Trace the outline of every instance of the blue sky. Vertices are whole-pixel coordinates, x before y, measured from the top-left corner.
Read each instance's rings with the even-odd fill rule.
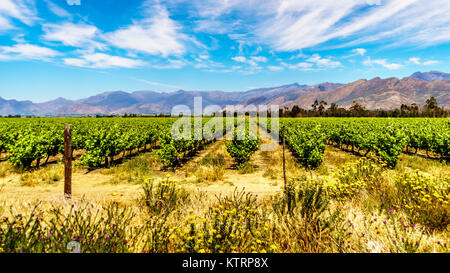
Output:
[[[301,84],[316,84],[324,81],[346,83],[363,78],[384,77],[405,77],[416,71],[438,70],[449,73],[450,27],[450,0],[282,0],[260,1],[218,0],[171,0],[167,1],[145,0],[0,0],[0,97],[39,102],[60,97],[79,99],[106,91],[121,90],[126,91],[149,90],[167,92],[177,90],[209,90],[242,91],[254,88],[276,86],[297,82]]]

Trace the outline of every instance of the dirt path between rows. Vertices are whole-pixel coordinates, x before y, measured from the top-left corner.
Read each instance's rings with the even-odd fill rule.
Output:
[[[177,180],[180,185],[189,189],[201,191],[212,195],[227,194],[236,190],[244,190],[260,196],[265,195],[271,195],[281,191],[283,185],[282,164],[282,146],[276,144],[275,151],[263,151],[259,150],[252,156],[251,161],[254,170],[248,173],[241,173],[236,167],[233,159],[226,150],[225,140],[221,139],[207,146],[174,172],[157,170],[152,174],[164,180],[165,174],[171,174],[173,178]],[[101,202],[109,200],[119,200],[132,203],[138,198],[141,188],[141,184],[124,182],[116,183],[111,183],[112,174],[108,174],[107,170],[97,170],[90,172],[74,168],[72,185],[73,198],[77,200],[85,199],[96,202]],[[23,186],[20,174],[10,174],[0,179],[0,201],[13,199],[18,202],[41,201],[63,201],[63,175],[58,182],[51,184],[38,182],[33,186]],[[207,156],[212,157],[223,156],[223,164],[219,170],[223,173],[219,180],[197,182],[198,169],[203,168],[201,161]],[[288,149],[286,152],[288,176],[295,176],[301,171]],[[63,173],[63,166],[61,162],[52,166],[44,166],[46,173],[52,167],[56,173]],[[268,139],[268,134],[260,129],[261,138]],[[270,140],[263,140],[262,144],[270,142]],[[205,179],[209,180],[208,172]],[[9,164],[6,162],[1,162],[0,164]]]
[[[252,193],[256,195],[271,195],[280,192],[284,184],[282,172],[282,147],[273,141],[274,146],[274,150],[268,151],[264,151],[258,150],[251,158],[250,162],[254,170],[247,173],[243,173],[236,168],[235,163],[233,159],[226,150],[225,140],[220,140],[210,146],[208,150],[202,153],[202,155],[186,164],[175,177],[181,180],[186,180],[183,184],[187,187],[214,194],[226,194],[238,190],[244,190]],[[223,167],[224,173],[223,178],[217,181],[206,183],[195,183],[195,168],[203,168],[198,163],[209,154],[214,157],[221,155],[225,158]],[[292,155],[287,149],[286,151],[287,164],[289,165],[289,176],[301,172]],[[262,140],[261,144],[271,143],[272,139],[268,133],[259,129],[259,133]]]

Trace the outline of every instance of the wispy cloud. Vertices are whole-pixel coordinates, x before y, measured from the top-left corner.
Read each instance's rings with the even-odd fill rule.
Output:
[[[44,24],[43,27],[44,32],[43,39],[50,41],[61,42],[63,45],[75,47],[80,47],[85,49],[92,48],[104,49],[107,47],[101,43],[93,40],[98,36],[100,32],[95,26],[85,24],[83,23],[77,24],[66,22],[62,24]]]
[[[267,66],[267,68],[271,71],[283,71],[284,69],[284,67],[282,66]]]
[[[152,66],[153,68],[162,69],[179,69],[187,65],[187,64],[184,60],[178,59],[169,59],[168,58],[167,63],[161,64],[156,64]]]
[[[246,33],[254,39],[271,46],[277,51],[293,51],[305,48],[310,48],[334,40],[334,47],[356,45],[371,42],[384,41],[390,44],[407,43],[414,46],[426,46],[450,41],[450,2],[446,0],[388,0],[378,1],[356,0],[344,0],[340,1],[330,0],[277,0],[261,2],[256,0],[242,1],[193,0],[187,1],[179,0],[172,2],[187,4],[190,8],[194,7],[196,16],[203,18],[200,23],[214,29],[221,25],[230,26],[230,18],[239,23],[232,27],[227,28],[228,33],[233,32]],[[199,29],[207,29],[206,26]]]
[[[364,56],[366,54],[367,50],[363,48],[355,48],[357,49],[353,49],[352,52],[355,54],[353,55],[357,55]]]
[[[64,63],[67,65],[82,67],[93,68],[118,68],[116,67],[125,68],[133,68],[143,66],[147,64],[142,61],[118,56],[114,56],[106,54],[100,53],[95,53],[93,54],[87,54],[83,55],[79,58],[67,58],[63,59]]]
[[[327,68],[332,68],[341,67],[342,65],[343,64],[338,61],[334,61],[330,59],[326,58],[322,58],[319,54],[315,54],[307,60],[308,62],[315,63],[318,67]]]
[[[36,9],[34,5],[34,1],[24,0],[0,0],[0,29],[10,29],[14,27],[10,20],[11,19],[16,19],[27,25],[32,25],[37,19],[38,21],[37,13]]]
[[[162,83],[151,81],[150,81],[143,79],[139,79],[135,78],[136,81],[142,82],[153,86],[164,87],[178,89],[185,89],[182,87],[173,85]]]
[[[368,66],[379,65],[390,70],[396,70],[401,68],[404,66],[401,64],[394,63],[390,63],[385,59],[374,59],[372,60],[369,56],[363,63]]]
[[[256,67],[260,64],[258,63],[263,63],[267,62],[267,58],[263,56],[252,56],[248,57],[242,56],[236,56],[231,59],[237,62],[244,63],[245,63],[250,65],[254,67]]]
[[[31,44],[22,43],[24,44],[16,44],[13,46],[6,46],[0,47],[0,54],[2,54],[2,60],[13,60],[17,59],[22,60],[48,60],[53,57],[60,55],[60,53],[52,49]]]
[[[435,65],[440,63],[440,61],[431,60],[429,61],[422,62],[424,63],[422,64],[427,66],[430,65]]]
[[[53,2],[50,0],[45,0],[46,4],[47,3],[49,10],[55,14],[56,15],[63,18],[72,18],[72,15],[64,9],[57,5]]]
[[[111,33],[105,34],[104,38],[113,46],[124,49],[152,55],[160,55],[164,57],[172,55],[181,55],[186,52],[186,48],[183,42],[189,38],[180,31],[182,27],[169,17],[169,13],[165,7],[158,5],[153,7],[153,14],[150,18],[138,21],[134,21],[132,25],[120,29]]]
[[[422,62],[420,58],[416,57],[413,57],[409,59],[409,62],[417,65],[422,65],[426,66],[435,65],[440,63],[440,61],[432,60],[430,60]]]
[[[420,58],[416,57],[413,57],[409,59],[409,63],[410,62],[414,64],[418,65],[422,64],[420,62]]]
[[[286,67],[290,69],[296,70],[307,71],[313,70],[314,64],[306,62],[301,62],[293,64],[288,63],[284,62],[281,63],[281,64]]]

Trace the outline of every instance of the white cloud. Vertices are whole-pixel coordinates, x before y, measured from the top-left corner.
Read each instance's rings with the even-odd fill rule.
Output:
[[[13,28],[13,27],[8,19],[4,17],[0,14],[0,30],[7,30]]]
[[[64,63],[68,65],[82,67],[89,67],[89,65],[87,61],[83,59],[75,58],[67,58],[63,59]]]
[[[284,70],[283,66],[267,66],[268,69],[272,71],[280,71]]]
[[[130,50],[153,55],[161,55],[164,57],[171,55],[182,55],[186,50],[183,40],[189,39],[188,37],[180,32],[181,27],[174,21],[170,18],[167,9],[158,5],[155,9],[156,14],[147,19],[140,21],[134,21],[132,25],[126,27],[105,35],[105,39],[111,44],[119,48]]]
[[[71,6],[76,5],[81,5],[81,0],[66,0],[67,4]]]
[[[0,0],[0,16],[4,19],[0,19],[0,23],[1,21],[6,22],[7,20],[6,25],[12,27],[11,23],[5,18],[13,18],[18,20],[27,25],[31,25],[38,19],[36,10],[34,6],[34,1],[22,0]],[[2,28],[0,25],[0,29]]]
[[[67,58],[63,59],[64,63],[68,65],[81,67],[96,68],[115,68],[113,67],[131,68],[138,67],[146,65],[146,63],[142,61],[133,59],[116,56],[112,56],[107,54],[99,53],[92,54],[87,54],[83,55],[79,58]]]
[[[302,58],[307,58],[307,55],[303,54],[305,53],[299,52],[298,54],[294,55],[289,58],[291,60]]]
[[[76,47],[105,49],[105,45],[98,42],[94,41],[94,39],[100,32],[95,26],[83,24],[75,24],[68,22],[61,24],[47,24],[43,25],[44,33],[43,37],[45,40],[52,41],[61,42],[63,45]]]
[[[385,0],[381,1],[357,0],[301,0],[278,0],[264,1],[250,0],[246,1],[230,0],[225,1],[217,0],[178,0],[171,2],[181,3],[190,9],[194,8],[193,16],[202,18],[202,24],[206,26],[205,19],[212,29],[222,25],[228,26],[231,19],[240,23],[230,29],[235,33],[247,33],[252,40],[271,45],[277,51],[293,51],[305,48],[309,48],[332,41],[326,45],[330,47],[351,46],[378,41],[382,41],[387,45],[406,44],[417,46],[426,46],[450,42],[450,0]]]
[[[267,62],[267,58],[263,56],[252,56],[248,58],[244,56],[236,56],[231,59],[234,60],[234,61],[249,64],[250,66],[257,67],[260,65],[257,63],[263,63]]]
[[[426,61],[422,64],[427,66],[430,65],[435,65],[440,63],[440,61],[430,60],[431,61]]]
[[[403,67],[403,65],[394,63],[388,63],[386,59],[378,59],[372,60],[370,57],[364,61],[364,65],[371,66],[372,66],[375,64],[380,65],[390,70],[395,70],[399,69]]]
[[[366,54],[367,50],[363,48],[355,48],[357,49],[353,49],[352,52],[355,52],[353,53],[357,55],[364,56]]]
[[[247,63],[247,58],[243,56],[235,56],[237,57],[233,57],[232,60],[239,62],[245,63],[246,61]]]
[[[199,54],[197,57],[195,56],[192,57],[195,62],[193,65],[196,68],[201,69],[217,67],[223,67],[223,64],[216,62],[212,60],[211,59],[210,55],[206,53],[202,53],[204,54]]]
[[[267,62],[267,58],[262,56],[253,56],[251,57],[250,58],[250,59],[256,62],[263,62],[263,63]]]
[[[322,57],[318,54],[313,54],[313,55],[309,57],[303,54],[301,54],[301,58],[306,58],[306,60],[302,62],[291,64],[293,63],[288,63],[281,61],[281,65],[290,69],[296,70],[307,71],[330,69],[338,68],[343,66],[341,62],[333,60],[330,58],[324,58]],[[292,60],[292,57],[289,59]]]
[[[161,69],[179,69],[187,65],[185,61],[177,59],[168,59],[167,62],[169,63],[165,64],[160,64],[151,66],[154,68]]]
[[[13,46],[6,46],[0,47],[0,50],[3,55],[3,58],[11,59],[30,60],[34,59],[35,60],[47,60],[53,57],[60,55],[58,52],[49,48],[39,46],[31,44],[17,44]]]
[[[413,63],[417,65],[418,65],[422,64],[420,62],[420,58],[416,57],[413,57],[409,59],[409,62]]]
[[[162,83],[151,81],[150,81],[143,79],[134,79],[140,82],[142,82],[153,86],[164,87],[179,89],[184,89],[183,87],[172,85]]]
[[[53,12],[56,15],[60,17],[67,18],[71,18],[72,16],[71,14],[64,9],[54,3],[50,0],[45,0],[46,4],[47,2],[48,7],[52,13]]]
[[[306,61],[313,63],[315,63],[318,67],[333,68],[340,67],[343,65],[338,61],[334,61],[330,59],[326,58],[322,58],[319,54],[315,54]]]
[[[424,65],[426,66],[439,64],[441,62],[434,60],[430,60],[422,62],[421,63],[421,59],[417,57],[413,57],[408,60],[410,61],[408,62],[413,63],[417,65]]]
[[[286,67],[290,69],[296,70],[297,69],[304,71],[308,71],[313,70],[314,64],[306,62],[300,62],[295,64],[291,64],[283,62],[281,64]]]

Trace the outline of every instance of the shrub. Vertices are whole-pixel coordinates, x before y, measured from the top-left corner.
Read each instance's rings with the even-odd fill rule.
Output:
[[[396,181],[396,186],[398,190],[399,202],[405,210],[413,222],[420,222],[430,228],[445,229],[450,223],[450,182],[449,178],[438,178],[418,172],[414,173],[408,173],[398,177]]]
[[[180,205],[186,202],[189,198],[189,194],[185,190],[180,188],[176,186],[176,181],[169,179],[171,175],[167,175],[167,178],[158,183],[154,183],[153,180],[149,180],[142,186],[143,192],[141,200],[146,206],[151,213],[158,214],[165,213],[165,214],[169,213],[174,210]]]
[[[136,229],[129,226],[135,215],[129,209],[120,207],[117,203],[112,203],[108,205],[97,209],[90,205],[85,205],[79,208],[71,207],[69,212],[64,212],[60,207],[54,207],[47,215],[36,205],[31,214],[27,216],[19,214],[11,214],[14,216],[0,218],[0,247],[5,252],[14,253],[41,253],[72,252],[69,243],[74,242],[80,246],[79,251],[84,253],[127,252],[131,251],[131,246],[134,246],[142,234],[143,229]]]

